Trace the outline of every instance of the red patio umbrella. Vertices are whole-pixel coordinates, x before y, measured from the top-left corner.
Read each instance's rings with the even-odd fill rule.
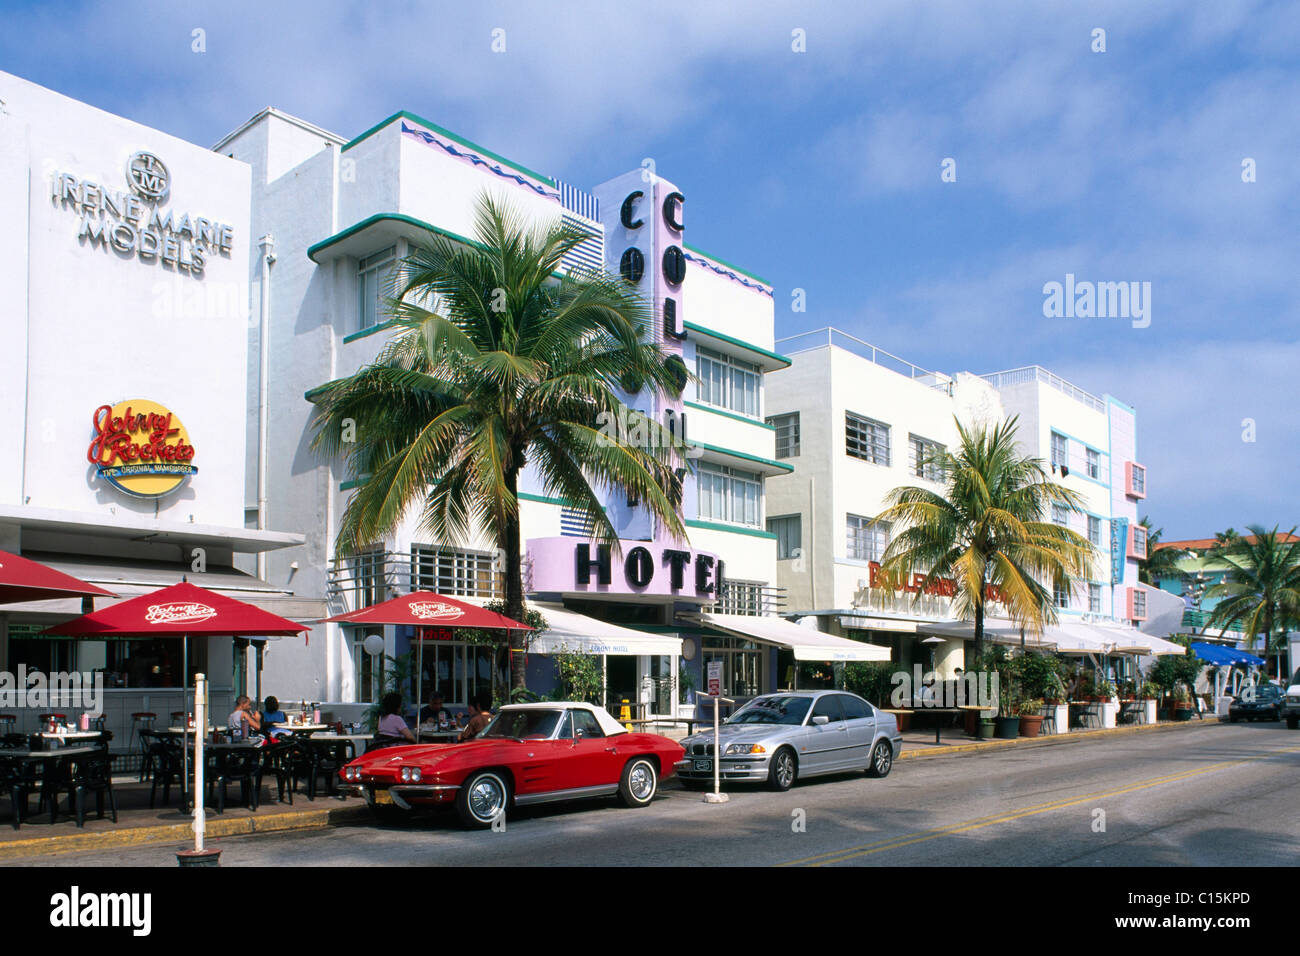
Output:
[[[42,635],[86,636],[179,637],[183,638],[184,709],[189,710],[188,640],[192,636],[292,636],[311,629],[306,625],[301,625],[245,602],[182,581],[154,592],[138,596],[47,629]],[[181,785],[187,789],[188,765]],[[205,728],[196,728],[202,734]]]
[[[28,601],[36,601],[79,596],[114,596],[111,592],[29,559],[4,551],[0,551],[0,604]]]
[[[533,630],[529,626],[477,605],[455,598],[427,591],[415,591],[365,608],[327,618],[317,623],[339,623],[412,626],[417,628],[448,627],[504,630]],[[422,664],[424,640],[420,638],[417,650],[417,683],[421,689],[417,694],[422,698],[423,671]],[[421,699],[417,704],[416,737],[418,742],[420,733],[419,712],[424,703]]]

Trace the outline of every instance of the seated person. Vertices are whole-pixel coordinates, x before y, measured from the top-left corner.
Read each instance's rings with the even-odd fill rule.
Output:
[[[273,696],[268,696],[265,701],[264,709],[261,720],[263,726],[272,737],[289,733],[278,725],[287,724],[287,717],[281,709],[277,698]]]
[[[228,716],[228,735],[232,741],[240,741],[247,740],[252,732],[261,730],[261,713],[251,710],[251,699],[245,695],[240,695],[235,702],[235,710]]]
[[[417,723],[424,729],[436,729],[437,725],[447,720],[448,715],[445,709],[443,696],[439,693],[434,693],[429,704],[421,708],[417,716]],[[432,725],[426,728],[425,724]]]
[[[391,692],[384,695],[381,701],[380,716],[377,726],[376,737],[383,737],[403,739],[415,743],[415,737],[400,714],[402,703],[401,695],[397,692]]]
[[[491,694],[485,691],[472,697],[468,705],[470,720],[459,736],[457,742],[462,742],[472,739],[490,723],[492,716],[490,711],[491,705]]]

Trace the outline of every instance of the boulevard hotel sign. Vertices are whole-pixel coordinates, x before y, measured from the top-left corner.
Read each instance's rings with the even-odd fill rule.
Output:
[[[85,245],[109,249],[150,262],[160,262],[196,277],[201,277],[208,258],[216,254],[230,256],[233,240],[233,227],[216,220],[163,209],[171,188],[171,175],[165,164],[154,154],[141,151],[132,155],[126,165],[126,189],[116,189],[62,172],[53,175],[51,186],[51,202],[79,214],[80,222],[77,238]]]

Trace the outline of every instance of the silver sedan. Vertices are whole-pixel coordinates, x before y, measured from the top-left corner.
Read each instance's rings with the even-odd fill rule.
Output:
[[[786,791],[798,778],[863,770],[878,778],[888,774],[903,745],[894,715],[883,712],[856,695],[839,691],[789,691],[763,695],[748,702],[721,725],[719,742],[722,752],[718,768],[720,781],[766,781],[773,790]],[[711,728],[679,741],[685,749],[685,758],[676,764],[676,773],[688,789],[699,789],[714,778],[714,735]]]

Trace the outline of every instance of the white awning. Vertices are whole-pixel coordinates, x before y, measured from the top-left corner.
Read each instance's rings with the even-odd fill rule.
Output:
[[[834,636],[778,618],[746,615],[701,613],[700,617],[703,623],[734,635],[750,638],[791,649],[796,660],[821,662],[840,661],[889,661],[892,655],[889,648]]]
[[[569,652],[574,653],[614,655],[680,655],[682,642],[678,636],[653,634],[606,622],[566,609],[559,605],[528,602],[529,606],[539,611],[548,622],[548,630],[530,639],[529,648],[531,653],[548,654]]]

